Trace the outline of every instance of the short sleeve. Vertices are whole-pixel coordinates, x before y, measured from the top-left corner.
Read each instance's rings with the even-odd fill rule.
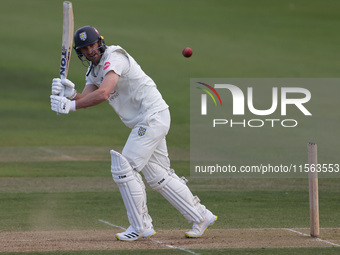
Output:
[[[104,72],[104,76],[105,76],[107,72],[112,71],[121,76],[128,72],[130,65],[129,61],[128,56],[122,53],[118,52],[113,52],[104,64],[103,68]]]

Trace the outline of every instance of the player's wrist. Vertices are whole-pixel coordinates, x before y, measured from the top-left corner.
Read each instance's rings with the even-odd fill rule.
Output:
[[[70,109],[70,113],[72,111],[76,111],[76,102],[74,99],[72,102],[71,100]]]
[[[73,100],[76,96],[78,92],[76,91],[78,90],[73,89],[72,93],[70,94],[69,99]]]

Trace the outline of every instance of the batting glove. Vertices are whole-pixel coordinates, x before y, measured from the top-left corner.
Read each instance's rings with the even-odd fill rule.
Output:
[[[72,111],[76,111],[76,101],[72,101],[66,98],[67,97],[62,97],[54,95],[52,95],[50,96],[51,102],[51,109],[56,112],[58,113],[67,114]]]
[[[64,96],[69,98],[72,99],[76,96],[77,92],[75,89],[75,84],[69,80],[67,79],[54,78],[52,81],[52,95],[60,95],[64,94]]]

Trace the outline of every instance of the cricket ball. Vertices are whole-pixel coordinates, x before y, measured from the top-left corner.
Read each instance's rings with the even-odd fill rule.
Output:
[[[191,48],[189,47],[185,47],[187,48],[184,48],[182,52],[183,56],[187,58],[191,57],[191,56],[193,52]]]

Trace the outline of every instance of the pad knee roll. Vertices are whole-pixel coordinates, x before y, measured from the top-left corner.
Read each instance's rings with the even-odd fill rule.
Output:
[[[128,182],[135,179],[135,177],[133,173],[133,170],[129,163],[122,155],[117,152],[113,150],[110,151],[111,155],[111,171],[114,181],[118,184]]]

